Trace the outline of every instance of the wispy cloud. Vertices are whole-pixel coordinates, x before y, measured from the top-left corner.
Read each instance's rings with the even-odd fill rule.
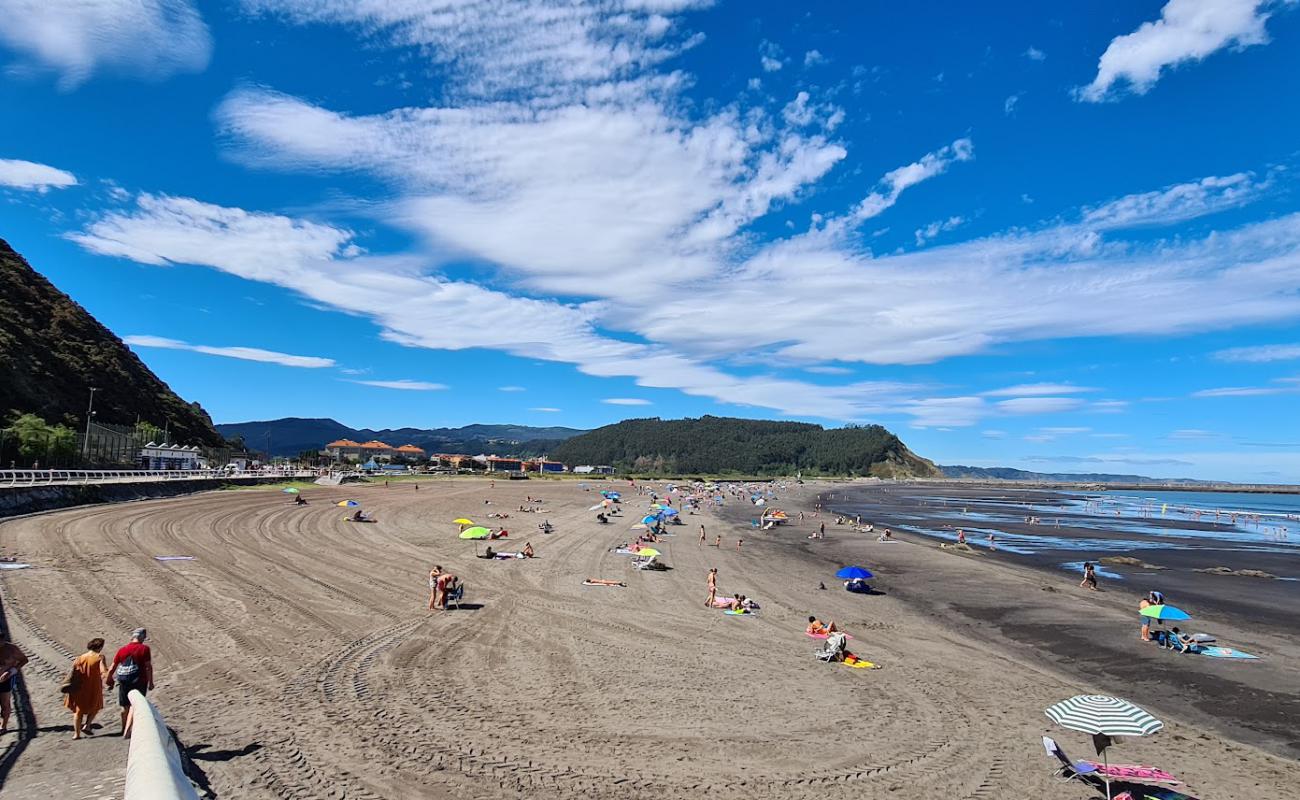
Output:
[[[74,89],[101,68],[156,79],[182,72],[196,72],[206,67],[213,47],[207,27],[191,0],[0,0],[0,41],[24,57],[18,66],[23,69],[48,69],[58,74],[61,88]]]
[[[528,410],[535,412],[548,413],[560,413],[563,409],[552,407],[534,407]]]
[[[78,181],[75,175],[67,171],[43,164],[29,161],[12,159],[0,159],[0,187],[34,191],[44,193],[51,189],[64,188],[77,185]],[[0,0],[1,7],[4,0]]]
[[[336,362],[332,359],[319,357],[288,354],[256,348],[242,347],[198,345],[168,338],[148,335],[131,335],[123,338],[124,343],[137,348],[155,348],[187,351],[247,361],[277,364],[283,366],[302,368],[323,368],[335,366]]]
[[[601,402],[607,404],[625,406],[639,406],[650,405],[651,401],[639,398],[604,398]]]
[[[1168,225],[1243,205],[1255,199],[1270,185],[1268,180],[1258,181],[1249,172],[1224,176],[1213,176],[1194,181],[1177,184],[1155,191],[1129,195],[1086,210],[1083,217],[1083,224],[1099,229],[1126,228],[1148,225]]]
[[[1173,465],[1186,466],[1193,466],[1195,462],[1174,458],[1134,456],[1088,456],[1054,455],[1052,456],[1038,456],[1024,457],[1022,461],[1051,463],[1121,464],[1135,466]]]
[[[919,160],[886,173],[878,185],[853,211],[854,219],[864,221],[879,215],[894,205],[906,189],[944,173],[952,164],[971,160],[974,156],[974,147],[971,138],[962,138],[938,150],[927,154]]]
[[[961,216],[952,216],[947,219],[933,222],[915,231],[915,241],[918,246],[922,246],[943,232],[950,231],[962,225],[967,221]]]
[[[1218,351],[1213,354],[1216,359],[1225,361],[1258,363],[1300,359],[1300,344],[1273,344],[1266,345],[1231,348]]]
[[[1168,434],[1167,438],[1173,440],[1202,440],[1216,438],[1217,434],[1211,431],[1200,429],[1179,429],[1173,431]]]
[[[1034,61],[1042,61],[1046,59],[1046,54],[1041,50],[1033,46],[1029,46],[1023,55],[1027,58]]]
[[[1014,385],[984,392],[984,396],[997,397],[1002,396],[1019,397],[1061,395],[1094,392],[1094,388],[1081,386],[1065,383],[1035,383]]]
[[[502,392],[515,393],[527,391],[525,387],[519,386],[509,385],[511,386],[504,386],[498,387],[498,390]]]
[[[1145,22],[1133,32],[1114,38],[1099,59],[1097,76],[1090,83],[1076,91],[1077,100],[1096,102],[1116,97],[1116,85],[1126,85],[1134,94],[1144,94],[1157,82],[1165,69],[1192,61],[1199,61],[1224,48],[1231,46],[1239,49],[1266,43],[1268,39],[1265,24],[1273,8],[1282,4],[1268,0],[1171,0],[1162,8],[1160,20]]]
[[[1017,415],[1033,414],[1056,413],[1078,409],[1084,402],[1076,398],[1060,397],[1022,397],[999,401],[995,404],[1002,413]]]
[[[449,387],[443,384],[403,379],[397,380],[348,380],[347,382],[373,387],[407,391],[432,391],[443,390]]]

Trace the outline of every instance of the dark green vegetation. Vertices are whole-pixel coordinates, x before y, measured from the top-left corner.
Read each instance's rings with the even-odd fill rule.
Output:
[[[611,465],[620,470],[641,473],[778,475],[801,471],[807,475],[844,475],[890,477],[939,477],[939,470],[930,462],[913,454],[895,435],[879,425],[830,429],[808,423],[765,421],[707,416],[697,419],[663,420],[656,418],[628,420],[573,437],[554,447],[549,456],[571,465]]]
[[[1136,475],[1096,473],[1043,473],[1003,467],[975,467],[956,465],[943,465],[939,467],[944,477],[961,479],[1083,483],[1162,484],[1200,484],[1209,482],[1190,479],[1172,479],[1154,478]]]
[[[172,442],[220,446],[224,442],[201,407],[182,400],[109,330],[36,271],[4,241],[0,240],[0,375],[0,416],[6,424],[22,414],[34,414],[53,426],[63,425],[83,429],[91,386],[99,388],[94,400],[97,422],[133,426],[140,420],[170,429]]]
[[[446,452],[471,454],[494,453],[501,455],[530,456],[544,455],[559,441],[583,432],[576,429],[561,427],[532,427],[506,424],[496,425],[477,424],[456,428],[419,429],[415,428],[383,429],[352,429],[332,419],[283,418],[278,420],[220,424],[215,427],[228,438],[242,437],[249,447],[264,450],[270,442],[271,455],[296,455],[306,450],[317,451],[334,440],[349,439],[360,442],[379,440],[394,446],[413,444],[424,449],[429,453]]]

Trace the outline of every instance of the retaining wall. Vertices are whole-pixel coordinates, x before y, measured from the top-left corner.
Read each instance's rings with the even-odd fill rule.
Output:
[[[58,484],[28,487],[0,488],[0,518],[84,505],[170,497],[217,489],[229,485],[251,485],[280,482],[286,479],[281,476],[265,478],[228,478],[205,480],[181,480],[149,482],[89,484]]]

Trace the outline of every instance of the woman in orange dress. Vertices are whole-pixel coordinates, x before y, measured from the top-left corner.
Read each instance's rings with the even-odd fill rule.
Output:
[[[94,638],[87,645],[87,651],[73,662],[71,677],[71,689],[65,696],[64,707],[73,711],[74,739],[81,739],[83,733],[91,736],[93,720],[103,706],[103,690],[108,674],[108,669],[101,652],[105,643],[103,638]]]

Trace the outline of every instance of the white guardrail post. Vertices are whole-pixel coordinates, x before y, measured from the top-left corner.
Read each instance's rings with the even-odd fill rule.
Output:
[[[156,709],[140,691],[132,690],[128,696],[131,704],[132,722],[124,796],[124,800],[198,800],[198,794],[184,773],[179,751],[174,740]]]

